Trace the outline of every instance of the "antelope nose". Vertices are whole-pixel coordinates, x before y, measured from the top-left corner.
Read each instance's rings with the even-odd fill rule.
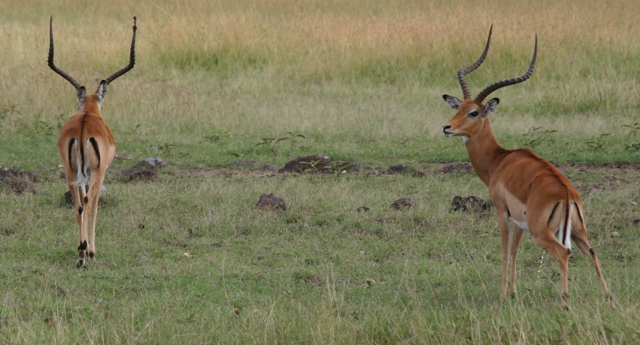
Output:
[[[445,125],[447,124],[443,125],[443,133],[447,133],[447,132],[451,127],[451,125]]]

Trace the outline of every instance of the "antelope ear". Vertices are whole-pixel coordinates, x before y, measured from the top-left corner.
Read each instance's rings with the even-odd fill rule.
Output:
[[[483,116],[487,116],[491,113],[495,111],[499,103],[499,98],[492,98],[486,103]]]
[[[86,90],[87,89],[83,86],[80,86],[77,90],[77,98],[78,106],[79,110],[82,110],[85,102]]]
[[[100,106],[101,106],[104,99],[106,95],[107,91],[107,82],[104,80],[102,80],[99,85],[95,92],[98,98],[98,102]]]
[[[448,95],[444,94],[446,95],[443,95],[443,99],[447,102],[452,109],[457,110],[458,110],[459,106],[461,103],[461,102],[457,97]]]

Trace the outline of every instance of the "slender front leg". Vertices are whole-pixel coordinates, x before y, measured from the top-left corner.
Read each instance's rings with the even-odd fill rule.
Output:
[[[520,227],[516,226],[514,230],[514,236],[512,240],[511,251],[511,264],[510,281],[509,286],[510,284],[510,292],[513,297],[515,297],[517,293],[516,288],[515,282],[516,278],[516,266],[518,251],[521,239],[523,235],[524,231]]]
[[[500,296],[501,300],[505,299],[507,295],[507,274],[508,264],[509,256],[508,258],[509,241],[508,212],[502,210],[498,210],[498,220],[501,236],[502,265],[501,295]]]

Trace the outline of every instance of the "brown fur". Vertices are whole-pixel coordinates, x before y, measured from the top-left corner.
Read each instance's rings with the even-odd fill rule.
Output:
[[[98,202],[107,169],[115,156],[115,141],[111,131],[101,116],[97,95],[93,94],[85,96],[83,111],[71,117],[64,125],[59,136],[58,145],[58,150],[64,165],[67,184],[73,198],[74,206],[76,210],[76,219],[79,229],[79,258],[78,267],[82,267],[87,256],[91,258],[95,256],[95,239]],[[90,174],[88,196],[83,185],[76,185],[77,170],[83,168],[77,166],[76,153],[80,151],[80,162],[89,162]],[[95,151],[94,145],[85,146],[87,138],[93,138],[97,144],[99,152]],[[91,221],[91,231],[89,240],[88,225]],[[75,145],[80,145],[80,150],[75,149]],[[69,144],[74,140],[76,144]]]
[[[574,202],[577,212],[571,212],[572,233],[571,237],[577,245],[592,261],[606,296],[610,298],[610,293],[605,282],[598,259],[588,242],[586,229],[582,215],[582,203],[578,192],[568,179],[554,166],[527,149],[508,150],[501,147],[497,142],[492,132],[488,118],[485,114],[485,106],[468,99],[460,102],[457,114],[445,124],[445,130],[451,135],[469,137],[465,144],[473,167],[480,179],[488,186],[491,199],[496,206],[501,234],[502,266],[501,298],[506,298],[508,291],[515,295],[516,291],[515,282],[516,260],[523,229],[515,227],[510,253],[508,244],[509,240],[508,215],[520,222],[526,222],[532,235],[538,244],[560,262],[562,291],[562,306],[567,307],[569,250],[554,235],[563,219],[566,229],[570,204]],[[511,257],[511,275],[507,286],[507,277],[509,253]],[[557,208],[564,211],[565,217],[553,216]],[[471,118],[468,114],[475,109],[480,115]]]

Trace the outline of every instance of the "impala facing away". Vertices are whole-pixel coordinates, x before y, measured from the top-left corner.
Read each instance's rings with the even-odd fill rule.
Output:
[[[479,177],[488,187],[491,200],[496,206],[501,236],[502,262],[501,300],[506,297],[508,290],[515,296],[516,260],[520,241],[524,230],[530,231],[536,242],[559,261],[560,265],[562,290],[561,305],[567,309],[568,279],[568,264],[571,248],[571,239],[588,256],[593,264],[607,298],[612,298],[604,279],[598,258],[588,242],[581,199],[578,192],[566,177],[553,165],[539,157],[528,149],[506,150],[498,144],[492,132],[488,115],[495,111],[499,103],[499,98],[493,98],[482,105],[483,100],[493,92],[503,87],[523,82],[531,76],[535,66],[537,51],[537,35],[532,61],[526,73],[518,78],[503,80],[490,85],[480,92],[473,101],[464,76],[480,66],[486,57],[490,44],[492,28],[491,28],[484,51],[478,60],[472,65],[458,71],[458,77],[464,96],[464,101],[449,95],[443,95],[444,100],[457,112],[443,127],[443,132],[447,137],[456,136],[462,137],[467,149],[472,166]],[[509,231],[508,218],[513,218],[516,225],[511,247],[511,273],[508,287],[507,282]]]
[[[57,67],[54,63],[54,48],[52,28],[52,17],[50,21],[50,44],[48,58],[48,64],[51,69],[68,81],[76,88],[78,105],[81,112],[71,117],[62,128],[58,141],[58,150],[64,165],[66,178],[69,190],[72,194],[79,231],[78,261],[77,268],[84,267],[86,257],[95,258],[95,229],[97,216],[98,202],[107,169],[115,156],[115,141],[111,131],[101,116],[101,105],[107,93],[107,85],[133,68],[135,63],[136,16],[134,17],[133,36],[131,45],[129,65],[101,81],[95,93],[87,96],[85,87],[68,74]],[[88,225],[91,217],[91,238],[89,241]]]

